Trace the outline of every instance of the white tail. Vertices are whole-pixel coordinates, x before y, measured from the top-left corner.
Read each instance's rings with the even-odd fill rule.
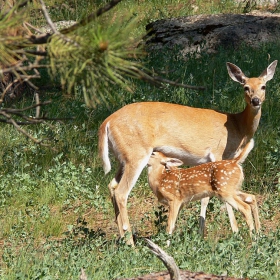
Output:
[[[108,129],[109,123],[107,123],[103,132],[100,136],[99,141],[99,142],[103,144],[102,150],[101,148],[100,151],[100,156],[103,160],[103,168],[106,175],[111,169],[111,166],[109,157],[109,153],[108,136]]]
[[[127,200],[130,192],[147,163],[152,152],[157,151],[161,152],[168,156],[180,159],[187,165],[196,165],[216,160],[231,159],[237,156],[253,136],[258,126],[261,115],[261,105],[265,98],[265,88],[266,82],[272,79],[278,61],[273,61],[258,78],[247,78],[243,73],[240,68],[233,64],[227,63],[228,72],[231,78],[243,85],[246,104],[244,111],[236,114],[227,114],[208,109],[203,109],[161,102],[148,102],[136,103],[125,106],[108,117],[101,125],[99,131],[99,153],[104,163],[104,171],[109,172],[109,164],[108,145],[113,152],[120,165],[114,178],[109,185],[112,200],[114,205],[116,218],[121,236],[127,231],[131,232],[127,210]],[[205,227],[204,223],[206,208],[209,198],[204,198],[202,202],[201,219],[201,228]],[[233,231],[238,231],[234,226],[234,215],[231,207],[227,205],[228,211]],[[133,244],[134,239],[130,238],[129,243]]]
[[[201,165],[186,169],[176,168],[184,163],[180,160],[167,157],[160,152],[153,152],[148,163],[148,174],[149,184],[159,201],[169,206],[169,212],[167,232],[172,235],[178,214],[183,204],[200,199],[204,197],[210,197],[215,196],[229,204],[244,215],[247,223],[251,232],[254,228],[254,225],[251,211],[252,209],[257,232],[260,228],[260,224],[256,200],[254,195],[249,194],[239,191],[244,179],[242,168],[239,164],[244,161],[255,144],[252,138],[242,152],[237,158],[230,160],[226,160],[206,163]]]

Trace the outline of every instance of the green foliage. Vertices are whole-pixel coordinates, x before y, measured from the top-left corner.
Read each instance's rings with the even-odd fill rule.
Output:
[[[99,21],[95,21],[93,25],[81,28],[74,34],[66,37],[59,35],[55,36],[51,41],[49,45],[49,51],[51,62],[52,75],[55,76],[59,75],[61,79],[61,83],[70,93],[74,89],[76,93],[83,94],[85,101],[88,106],[95,106],[99,103],[108,104],[112,103],[113,87],[117,85],[131,91],[127,77],[138,77],[137,70],[142,65],[135,60],[129,59],[129,57],[134,57],[140,53],[140,49],[130,48],[134,40],[130,33],[135,28],[136,18],[125,21],[119,22],[110,22],[108,26],[100,25]]]
[[[26,44],[26,39],[22,36],[24,33],[22,26],[19,23],[24,19],[28,20],[28,14],[26,10],[17,11],[17,5],[11,9],[9,13],[2,14],[0,10],[0,62],[1,68],[8,67],[15,64],[21,56],[15,52],[19,45],[22,45]]]

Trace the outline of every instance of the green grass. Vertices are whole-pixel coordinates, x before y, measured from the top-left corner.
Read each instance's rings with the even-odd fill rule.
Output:
[[[190,56],[185,59],[180,58],[177,51],[165,50],[163,54],[151,53],[143,60],[147,67],[156,69],[158,73],[169,71],[166,77],[184,83],[206,86],[206,90],[201,92],[168,86],[158,89],[142,82],[132,81],[134,88],[133,94],[116,88],[115,92],[118,97],[109,107],[101,105],[94,109],[85,108],[83,101],[61,95],[57,90],[48,90],[42,95],[45,100],[52,99],[52,104],[47,107],[48,116],[74,118],[67,121],[28,127],[27,129],[39,137],[52,137],[51,144],[56,150],[40,147],[29,141],[10,126],[0,125],[0,142],[2,146],[0,153],[0,279],[78,279],[81,267],[85,269],[88,279],[112,279],[140,275],[165,269],[162,263],[150,253],[141,237],[149,237],[163,248],[168,237],[165,233],[166,213],[157,203],[148,186],[146,170],[140,177],[129,198],[129,213],[133,230],[138,237],[135,249],[128,247],[119,237],[107,186],[114,173],[104,176],[101,163],[97,156],[97,130],[102,121],[110,114],[124,105],[137,101],[158,100],[199,107],[218,109],[227,112],[240,112],[245,105],[241,86],[231,80],[226,71],[226,61],[236,64],[249,76],[257,76],[275,59],[279,59],[279,42],[272,45],[265,45],[257,50],[245,47],[235,50],[222,50],[214,55]],[[164,248],[175,260],[181,269],[219,274],[224,273],[232,276],[262,279],[280,279],[280,248],[279,207],[280,203],[279,136],[279,90],[280,72],[277,68],[274,79],[267,84],[267,94],[260,125],[255,136],[255,147],[244,164],[245,178],[244,189],[256,194],[259,202],[260,218],[263,225],[261,233],[250,240],[244,218],[236,214],[241,231],[236,236],[231,233],[228,218],[219,201],[212,199],[207,211],[207,236],[203,239],[197,234],[200,203],[193,203],[182,210],[169,248]],[[141,34],[152,10],[156,11],[153,19],[183,15],[184,11],[177,8],[186,1],[158,1],[147,2],[141,1],[124,1],[114,12],[119,13],[123,8],[132,9],[136,7],[143,18],[136,34]],[[212,13],[226,11],[216,2],[198,2],[199,12]],[[232,1],[226,1],[225,9],[232,9]],[[28,99],[22,101],[19,106],[30,103]],[[58,19],[63,16],[56,10]]]

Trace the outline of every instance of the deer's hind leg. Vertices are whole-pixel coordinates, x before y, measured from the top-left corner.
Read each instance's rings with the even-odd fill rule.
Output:
[[[118,226],[121,225],[122,223],[119,213],[120,214],[118,206],[116,202],[115,195],[115,191],[117,188],[122,177],[123,173],[123,166],[124,165],[120,164],[117,172],[115,176],[109,184],[108,186],[110,193],[111,199],[114,209],[116,222],[121,236],[124,236],[124,232],[122,228],[122,227]]]

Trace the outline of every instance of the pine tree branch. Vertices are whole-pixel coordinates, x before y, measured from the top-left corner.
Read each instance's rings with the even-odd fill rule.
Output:
[[[19,57],[18,62],[8,68],[0,69],[0,74],[12,72],[18,78],[17,82],[26,81],[32,88],[36,87],[31,83],[30,79],[40,77],[37,68],[50,67],[53,73],[61,75],[61,85],[66,87],[70,93],[77,83],[82,84],[83,93],[87,104],[93,106],[101,100],[105,101],[103,92],[98,85],[98,81],[102,80],[104,84],[117,84],[125,88],[129,91],[129,85],[127,77],[142,80],[156,86],[161,87],[165,84],[196,90],[204,90],[206,87],[199,86],[187,85],[170,80],[153,73],[147,69],[143,69],[140,63],[128,59],[141,51],[139,49],[131,48],[129,50],[127,40],[123,42],[124,38],[123,34],[127,34],[132,30],[126,29],[122,29],[117,35],[112,32],[112,39],[120,40],[121,44],[117,47],[109,45],[111,52],[107,52],[107,44],[104,50],[98,43],[93,42],[93,38],[88,39],[86,35],[70,34],[70,33],[94,20],[117,5],[122,0],[113,0],[86,17],[76,24],[64,29],[59,30],[53,22],[47,10],[44,0],[39,0],[45,18],[51,28],[51,33],[28,36],[29,43],[26,45],[26,39],[22,40],[17,49],[12,51]],[[48,56],[50,60],[50,65],[41,65],[42,56]],[[88,85],[94,83],[96,91],[88,88]],[[36,59],[32,61],[28,59],[30,55],[35,55]],[[47,44],[47,49],[42,51],[41,44]],[[28,27],[33,27],[25,23],[25,28],[31,33]],[[30,70],[35,71],[35,75],[29,75]],[[2,99],[8,90],[12,87],[5,89]],[[30,48],[31,44],[33,47],[37,46],[37,50]],[[101,73],[103,74],[100,80],[99,78]],[[91,44],[91,48],[87,47]],[[75,69],[71,69],[74,65]],[[99,38],[102,42],[102,37]],[[29,64],[27,66],[26,60]]]

